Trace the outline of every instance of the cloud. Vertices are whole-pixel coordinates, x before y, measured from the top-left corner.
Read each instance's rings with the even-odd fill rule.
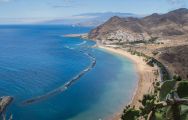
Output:
[[[38,23],[49,20],[53,20],[55,18],[0,18],[0,24],[13,24],[11,23],[16,24],[27,24]]]
[[[0,2],[10,2],[12,0],[0,0]]]
[[[55,3],[53,2],[48,3],[49,6],[50,4],[52,8],[69,8],[81,6],[81,5],[78,1],[74,0],[62,0]]]
[[[67,8],[72,7],[74,6],[68,5],[54,5],[51,7],[56,8]]]
[[[169,2],[172,6],[173,7],[179,8],[180,7],[186,7],[187,5],[185,1],[186,0],[167,0],[167,2]]]
[[[75,19],[73,20],[80,19],[87,19],[96,18],[98,16],[86,15],[72,15],[74,16],[69,16],[62,18],[65,19]]]

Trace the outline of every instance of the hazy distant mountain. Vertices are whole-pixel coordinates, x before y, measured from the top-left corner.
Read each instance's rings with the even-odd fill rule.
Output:
[[[77,15],[72,16],[65,18],[51,20],[43,22],[45,24],[61,24],[68,25],[85,26],[97,26],[103,23],[109,19],[110,18],[114,16],[125,17],[140,17],[142,16],[130,13],[126,13],[110,12],[106,12],[104,13],[88,13]]]

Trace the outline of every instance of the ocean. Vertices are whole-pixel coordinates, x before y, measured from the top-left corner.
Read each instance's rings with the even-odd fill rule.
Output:
[[[65,34],[82,33],[88,32],[93,28],[87,27],[79,27],[50,25],[1,25],[0,28],[0,96],[13,96],[14,100],[8,108],[7,115],[13,114],[13,119],[16,120],[94,120],[105,119],[111,116],[115,113],[121,111],[123,107],[130,102],[138,81],[138,77],[133,62],[126,58],[101,49],[92,47],[96,42],[79,38],[64,37]]]

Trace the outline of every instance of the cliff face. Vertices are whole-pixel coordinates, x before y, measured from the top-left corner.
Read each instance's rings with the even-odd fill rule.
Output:
[[[12,102],[13,98],[9,96],[4,96],[6,97],[0,97],[0,117],[1,115],[5,110],[10,103]]]
[[[13,100],[13,97],[7,96],[3,96],[5,97],[0,97],[0,120],[6,120],[6,110],[9,105],[10,105]],[[9,120],[12,120],[12,115],[11,115]]]
[[[136,18],[121,18],[116,16],[112,18],[103,24],[92,30],[89,34],[89,39],[99,40],[103,43],[107,44],[116,43],[123,43],[137,41],[146,40],[146,41],[153,37],[160,37],[176,35],[183,35],[188,33],[188,9],[183,8],[181,9],[175,10],[165,14],[160,15],[156,13],[146,17],[138,19]]]

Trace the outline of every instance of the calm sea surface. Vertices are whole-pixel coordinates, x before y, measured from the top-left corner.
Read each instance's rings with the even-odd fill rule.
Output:
[[[16,25],[14,26],[0,26],[0,96],[8,95],[14,97],[13,103],[9,106],[8,111],[12,113],[14,120],[92,120],[105,119],[121,109],[125,104],[130,102],[132,96],[137,83],[137,75],[132,62],[129,60],[120,56],[109,53],[106,51],[90,47],[96,43],[89,41],[83,40],[79,38],[69,38],[63,37],[64,34],[75,33],[85,33],[92,29],[90,28],[63,26],[52,26],[43,25],[39,26],[23,25],[20,26]],[[23,104],[24,101],[39,96],[44,95],[54,90],[67,83],[90,65],[92,61],[85,53],[89,54],[96,58],[96,66],[88,72],[73,84],[70,85],[65,91],[46,97],[40,101],[30,104]]]

